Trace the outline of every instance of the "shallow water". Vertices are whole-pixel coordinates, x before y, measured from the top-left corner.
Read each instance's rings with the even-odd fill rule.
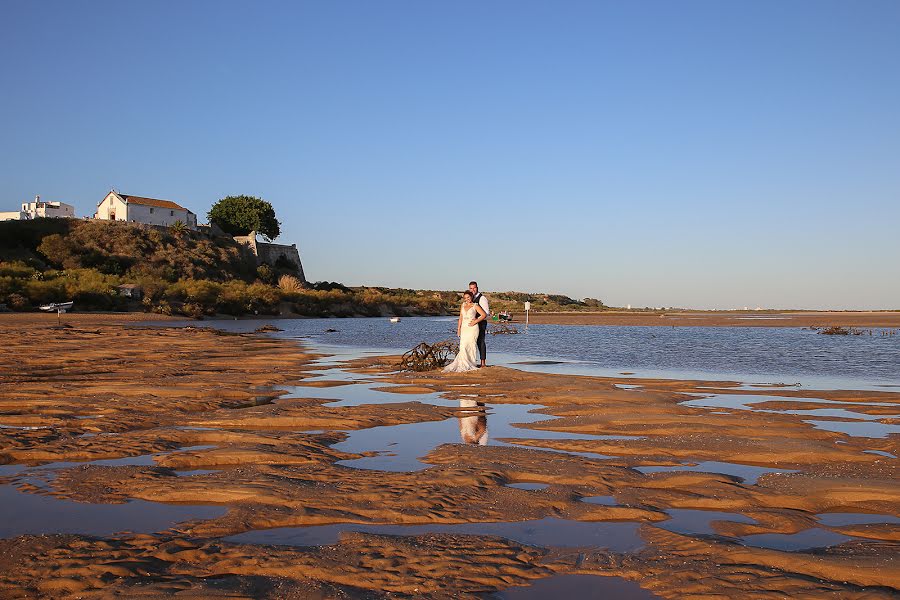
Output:
[[[714,521],[729,521],[741,523],[757,523],[754,519],[738,513],[684,509],[669,509],[665,511],[671,518],[667,521],[656,523],[655,526],[675,532],[685,534],[720,535],[710,524]]]
[[[837,421],[811,420],[804,420],[805,423],[809,424],[818,429],[833,432],[842,433],[852,437],[881,438],[887,437],[888,435],[900,433],[900,425],[886,424],[877,422]]]
[[[101,536],[109,536],[119,532],[151,533],[165,530],[179,523],[191,520],[216,518],[225,514],[228,508],[220,506],[180,505],[133,500],[123,504],[91,504],[59,499],[52,497],[20,492],[11,485],[0,485],[0,504],[3,508],[3,517],[0,521],[0,539],[28,534],[71,533]]]
[[[792,473],[797,471],[785,469],[780,469],[715,461],[703,461],[698,463],[689,465],[661,466],[648,466],[632,467],[636,470],[645,473],[681,471],[692,471],[712,473],[720,473],[737,477],[750,486],[755,484],[762,475],[769,473]]]
[[[780,397],[761,395],[716,394],[683,402],[684,406],[708,408],[726,408],[756,412],[778,414],[787,414],[812,417],[827,417],[833,419],[850,419],[848,420],[804,420],[804,422],[822,430],[842,433],[855,437],[883,438],[892,433],[900,433],[900,426],[888,423],[879,423],[880,419],[897,419],[900,414],[876,415],[855,411],[852,407],[887,407],[900,413],[900,404],[885,402],[845,402],[808,397]],[[820,404],[824,405],[837,404],[846,408],[776,409],[771,403],[768,408],[756,408],[755,405],[764,402],[775,403]]]
[[[224,538],[226,542],[302,546],[315,546],[336,544],[342,532],[353,531],[376,534],[412,536],[438,533],[497,536],[530,545],[568,547],[599,547],[618,552],[631,552],[639,550],[645,544],[638,534],[639,523],[580,522],[551,518],[537,520],[512,522],[411,525],[400,525],[338,524],[318,526],[280,528],[252,531]]]
[[[494,596],[500,600],[543,600],[549,598],[568,598],[590,600],[650,600],[662,598],[642,588],[636,583],[617,577],[608,577],[593,575],[559,575],[535,581],[526,587],[513,587]]]
[[[823,513],[816,516],[821,524],[834,527],[839,526],[867,524],[900,524],[900,518],[892,515],[861,513]]]
[[[348,438],[332,447],[338,450],[350,453],[359,453],[367,451],[380,451],[381,455],[343,461],[339,464],[359,468],[390,471],[411,471],[424,469],[431,465],[418,460],[437,446],[447,443],[462,443],[461,422],[467,416],[439,421],[432,421],[370,428],[348,432]],[[523,439],[546,440],[573,439],[581,440],[604,439],[626,439],[630,436],[600,436],[529,429],[514,427],[514,422],[523,424],[555,419],[551,416],[528,412],[542,407],[538,405],[512,404],[489,404],[472,415],[481,414],[486,419],[486,433],[485,444],[508,446],[504,439]],[[568,452],[573,454],[590,458],[612,458],[606,455],[582,452]],[[337,391],[342,388],[330,388]]]
[[[548,488],[550,485],[543,483],[519,482],[521,483],[513,483],[505,484],[509,487],[518,489],[522,490],[533,491],[538,491],[543,490]]]
[[[581,501],[589,503],[594,504],[609,506],[617,506],[617,503],[614,496],[590,496],[581,498]]]
[[[860,389],[883,389],[887,385],[900,385],[900,336],[825,336],[808,329],[771,327],[653,327],[531,325],[526,333],[520,325],[520,335],[488,335],[489,362],[535,371],[618,376],[622,371],[633,372],[636,377],[728,379],[747,382],[800,383],[805,387]],[[395,353],[410,349],[422,341],[435,342],[455,337],[455,317],[418,317],[391,324],[384,318],[342,319],[284,319],[277,322],[284,331],[271,334],[277,337],[306,338],[319,346],[367,348],[371,351]],[[215,321],[211,326],[236,331],[253,331],[267,320]]]
[[[217,518],[227,513],[227,507],[207,505],[184,505],[132,500],[122,504],[93,504],[60,499],[53,496],[22,492],[11,482],[0,485],[0,507],[3,511],[3,518],[0,522],[0,538],[29,534],[72,533],[102,536],[109,536],[119,532],[148,533],[162,531],[182,522]],[[156,466],[156,458],[191,451],[200,451],[215,448],[214,444],[179,447],[173,451],[119,458],[77,462],[54,462],[32,467],[21,465],[0,465],[0,477],[10,477],[17,483],[23,483],[48,491],[59,470],[88,465],[113,467],[132,466]],[[175,472],[181,475],[200,474],[200,470]]]
[[[741,542],[748,546],[786,551],[796,551],[837,545],[849,541],[854,538],[819,528],[812,528],[793,534],[761,534],[742,537]]]

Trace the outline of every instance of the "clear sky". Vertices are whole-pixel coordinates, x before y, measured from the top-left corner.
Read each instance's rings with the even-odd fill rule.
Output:
[[[900,308],[900,3],[895,0],[483,2],[362,1],[306,2],[36,2],[0,0],[0,211],[35,196],[74,204],[79,215],[89,215],[111,186],[125,193],[179,201],[204,219],[211,204],[225,195],[250,194],[270,200],[283,224],[281,242],[297,242],[309,279],[417,288],[461,289],[475,277],[485,290],[545,291],[600,299],[611,305],[700,307]]]

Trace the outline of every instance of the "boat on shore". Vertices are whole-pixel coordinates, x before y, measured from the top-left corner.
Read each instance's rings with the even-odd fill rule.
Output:
[[[70,302],[56,303],[49,303],[49,304],[40,306],[39,309],[44,311],[51,312],[55,311],[59,313],[64,313],[71,309],[75,301],[68,301]]]

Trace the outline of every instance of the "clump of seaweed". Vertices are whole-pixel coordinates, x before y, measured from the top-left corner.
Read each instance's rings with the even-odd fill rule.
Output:
[[[273,332],[279,332],[283,331],[283,330],[273,325],[269,324],[265,324],[255,330],[256,333]]]
[[[459,347],[458,342],[447,340],[433,344],[421,343],[409,351],[403,354],[399,365],[401,370],[412,371],[425,371],[437,369],[447,365],[450,361],[450,356],[458,353]]]
[[[518,329],[514,326],[506,323],[501,323],[499,324],[493,324],[488,330],[491,335],[515,334],[519,333]]]
[[[871,330],[863,330],[852,327],[831,326],[826,328],[816,328],[818,333],[824,335],[864,335],[868,331],[869,336],[872,334]]]

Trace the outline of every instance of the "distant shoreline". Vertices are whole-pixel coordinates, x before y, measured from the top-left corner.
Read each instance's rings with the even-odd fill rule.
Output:
[[[748,311],[744,312],[724,311],[683,311],[640,313],[628,311],[606,311],[591,313],[558,313],[530,312],[529,322],[536,324],[610,326],[747,327],[828,327],[832,326],[866,328],[900,328],[900,311]],[[523,324],[526,316],[523,312],[514,314],[514,323]]]
[[[529,316],[529,324],[544,324],[588,326],[723,327],[829,327],[833,326],[861,328],[900,328],[900,311],[749,311],[745,312],[725,311],[699,311],[645,312],[623,311],[581,312],[532,312]],[[190,317],[161,315],[157,313],[131,312],[86,312],[76,311],[62,315],[62,321],[82,324],[108,322],[165,321],[195,320]],[[17,323],[32,323],[36,321],[57,322],[56,313],[16,312],[0,313],[0,325],[13,326]],[[245,315],[237,317],[227,315],[209,316],[195,321],[214,322],[224,320],[273,320],[323,318],[322,317],[288,314],[284,315]],[[524,326],[525,316],[523,311],[513,314],[512,324]],[[341,318],[373,318],[361,316],[350,316]]]

